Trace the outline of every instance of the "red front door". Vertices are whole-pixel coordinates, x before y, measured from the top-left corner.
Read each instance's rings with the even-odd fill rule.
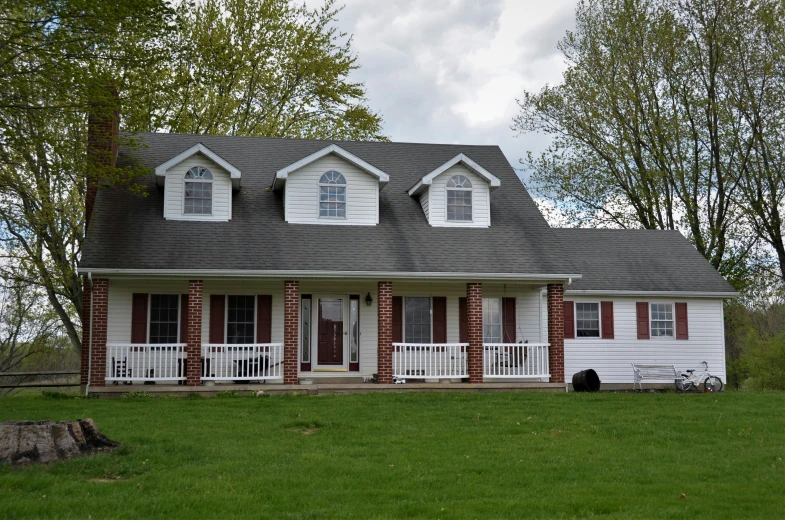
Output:
[[[339,299],[319,299],[319,306],[318,337],[318,365],[343,365],[343,300]]]

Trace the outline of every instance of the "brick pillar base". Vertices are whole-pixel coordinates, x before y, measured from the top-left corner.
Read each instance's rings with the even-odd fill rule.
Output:
[[[469,348],[468,357],[469,383],[483,383],[483,325],[482,296],[483,292],[481,283],[467,283],[467,327]]]
[[[202,327],[203,280],[189,280],[188,293],[186,357],[187,355],[186,384],[189,386],[197,386],[201,385],[201,359]]]
[[[90,335],[89,328],[91,319],[87,320],[88,330],[87,334],[88,340],[83,346],[83,361],[89,355],[92,359],[90,374],[90,385],[96,387],[105,386],[105,380],[107,368],[106,352],[107,330],[108,290],[109,281],[105,279],[93,279],[92,296],[92,343],[89,339]],[[88,296],[87,303],[87,316],[90,312],[90,301]]]
[[[547,289],[548,335],[548,342],[550,343],[549,354],[550,381],[561,383],[565,382],[564,369],[564,332],[563,285],[557,284],[548,284]]]
[[[284,281],[284,351],[283,355],[284,361],[284,384],[298,384],[298,360],[299,326],[299,282],[295,280]]]
[[[392,282],[384,281],[386,282],[378,282],[377,306],[378,310],[378,335],[377,358],[377,369],[378,383],[383,384],[392,384],[393,380],[392,363],[393,359],[392,334]]]

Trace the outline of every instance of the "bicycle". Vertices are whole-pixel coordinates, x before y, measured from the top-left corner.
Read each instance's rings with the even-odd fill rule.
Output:
[[[706,361],[703,361],[705,368],[703,372],[697,372],[693,369],[685,371],[687,373],[681,373],[681,379],[676,379],[676,387],[679,392],[700,392],[701,386],[704,392],[721,392],[723,388],[723,381],[718,377],[713,375],[708,372],[708,365]]]

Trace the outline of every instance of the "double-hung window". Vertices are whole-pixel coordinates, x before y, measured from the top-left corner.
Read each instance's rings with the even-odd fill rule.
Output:
[[[246,295],[234,296],[230,295],[227,299],[227,343],[232,344],[250,344],[255,342],[255,297]]]
[[[447,185],[447,221],[464,222],[472,222],[472,184],[469,179],[462,175],[455,175],[448,180]]]
[[[430,297],[405,297],[404,300],[404,340],[407,343],[420,344],[428,344],[432,342],[431,301]]]
[[[674,327],[673,304],[669,303],[650,303],[650,325],[652,337],[674,337]]]
[[[212,192],[213,176],[210,171],[200,166],[196,166],[189,169],[185,174],[184,189],[184,198],[183,213],[186,215],[212,215]]]
[[[575,312],[577,337],[600,337],[600,314],[599,303],[587,303],[575,302]]]
[[[319,181],[319,218],[346,218],[346,181],[343,175],[336,171],[328,171],[322,175]]]
[[[501,298],[483,298],[482,302],[483,314],[483,343],[503,343],[502,336],[502,319]]]
[[[180,296],[169,294],[151,294],[150,299],[149,330],[149,344],[174,344],[178,343],[179,324],[179,310]]]

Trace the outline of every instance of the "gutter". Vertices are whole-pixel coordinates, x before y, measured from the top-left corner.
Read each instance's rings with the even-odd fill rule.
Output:
[[[169,277],[192,278],[197,277],[276,278],[280,279],[297,278],[329,278],[342,279],[346,278],[363,279],[415,279],[464,280],[468,279],[494,281],[533,281],[537,282],[560,281],[568,281],[582,278],[580,274],[563,274],[497,273],[441,272],[401,272],[379,271],[345,271],[299,270],[286,271],[280,270],[248,270],[216,269],[187,270],[181,269],[133,269],[111,268],[79,268],[77,272],[81,274],[110,275],[136,277]]]
[[[565,289],[565,295],[569,295],[578,296],[582,295],[591,296],[640,296],[669,297],[714,298],[738,298],[740,293],[732,291],[719,292],[703,291],[643,291],[621,290],[575,290]]]
[[[93,305],[94,303],[93,292],[92,273],[88,271],[87,276],[89,286],[90,298],[90,307],[89,316],[90,320],[88,348],[88,375],[85,387],[85,397],[88,397],[90,383],[92,370],[92,353],[93,331]]]

